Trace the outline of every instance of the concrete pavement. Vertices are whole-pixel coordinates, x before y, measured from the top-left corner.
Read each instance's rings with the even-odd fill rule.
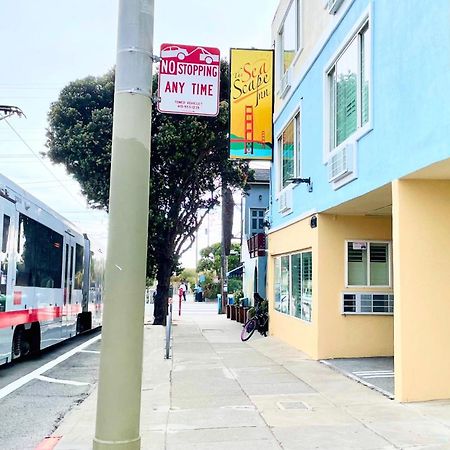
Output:
[[[231,450],[249,448],[261,450],[286,449],[450,449],[450,400],[411,404],[399,404],[327,367],[275,338],[254,336],[246,344],[240,341],[241,325],[217,314],[216,304],[183,302],[181,318],[174,314],[173,354],[171,360],[164,360],[164,327],[145,326],[145,351],[142,399],[141,432],[143,449],[190,450]],[[94,431],[96,398],[95,391],[90,397],[71,411],[53,434],[61,437],[55,448],[59,450],[91,449]]]

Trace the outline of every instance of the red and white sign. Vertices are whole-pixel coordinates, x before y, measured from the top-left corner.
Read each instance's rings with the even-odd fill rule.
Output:
[[[220,52],[218,48],[171,44],[166,43],[161,45],[161,60],[159,73],[158,94],[159,99],[158,110],[163,113],[212,116],[217,116],[219,109],[220,62]]]

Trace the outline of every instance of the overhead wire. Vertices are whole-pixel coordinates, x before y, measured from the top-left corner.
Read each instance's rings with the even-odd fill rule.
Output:
[[[77,197],[70,191],[67,188],[63,183],[54,173],[44,162],[40,156],[34,150],[24,139],[16,129],[11,125],[7,119],[4,119],[4,121],[8,126],[26,147],[27,147],[40,163],[51,175],[58,183],[78,204],[84,208],[87,206],[83,205]]]

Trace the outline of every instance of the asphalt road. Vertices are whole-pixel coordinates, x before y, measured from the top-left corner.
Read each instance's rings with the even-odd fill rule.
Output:
[[[99,336],[100,331],[96,330],[85,335],[77,337],[42,352],[40,356],[0,367],[0,450],[23,450],[34,449],[44,438],[52,433],[61,419],[66,415],[68,411],[87,397],[93,388],[98,378],[98,371],[100,343],[99,339],[88,346],[64,359],[68,352],[74,352],[77,347]],[[52,367],[58,357],[60,362]],[[40,370],[45,364],[49,365]]]

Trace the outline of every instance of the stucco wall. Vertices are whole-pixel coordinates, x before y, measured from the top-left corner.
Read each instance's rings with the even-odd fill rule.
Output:
[[[352,292],[358,291],[379,292],[388,292],[392,293],[393,289],[381,288],[345,288],[345,240],[392,240],[391,217],[337,216],[323,214],[318,217],[319,238],[318,243],[318,295],[319,333],[318,352],[320,358],[327,358],[368,356],[393,356],[393,316],[357,315],[341,315],[341,293],[345,291]]]
[[[303,351],[314,359],[318,359],[318,325],[317,302],[317,292],[318,290],[317,279],[314,275],[317,271],[317,259],[315,256],[317,248],[317,229],[311,229],[309,225],[309,220],[304,220],[282,230],[269,234],[268,239],[269,256],[267,267],[268,272],[267,277],[267,296],[269,300],[270,316],[270,333],[287,342],[291,345]],[[307,249],[311,249],[313,253],[312,261],[313,263],[313,287],[312,310],[312,322],[307,322],[299,319],[279,312],[274,310],[274,260],[273,256]]]
[[[450,181],[401,180],[393,183],[393,202],[394,266],[396,307],[395,312],[395,364],[396,398],[401,401],[415,401],[446,398],[450,398],[450,285],[449,281],[450,261]]]
[[[345,288],[345,240],[391,240],[391,217],[337,216],[319,215],[317,228],[312,229],[308,218],[269,235],[268,293],[271,317],[270,332],[316,359],[365,356],[393,356],[393,317],[388,315],[341,315],[341,292],[346,291],[352,292],[359,291],[392,293],[392,288]],[[273,309],[274,299],[274,263],[273,256],[312,248],[313,268],[313,286],[312,319],[310,323],[278,312]]]

